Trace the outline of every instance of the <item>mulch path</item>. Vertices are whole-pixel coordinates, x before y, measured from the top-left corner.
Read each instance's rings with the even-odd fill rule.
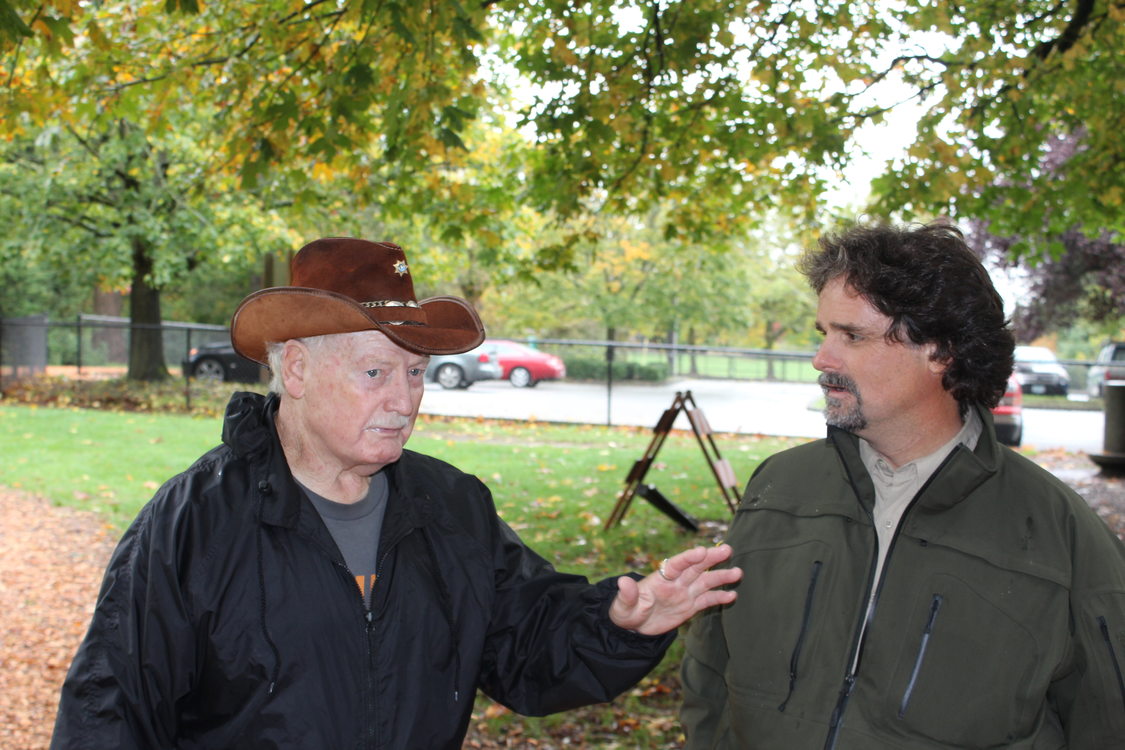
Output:
[[[0,487],[0,676],[0,747],[10,750],[41,750],[49,745],[59,689],[93,609],[102,574],[116,540],[116,534],[92,513],[51,505],[47,500],[14,490]]]
[[[0,748],[7,750],[44,750],[49,744],[60,685],[92,613],[102,574],[118,535],[94,514],[54,505],[43,499],[15,490],[0,487],[0,670]],[[1034,459],[1064,479],[1081,494],[1116,533],[1125,540],[1125,480],[1103,474],[1084,456],[1061,453],[1040,453]],[[466,747],[481,748],[512,747],[504,739],[487,740],[475,726]]]

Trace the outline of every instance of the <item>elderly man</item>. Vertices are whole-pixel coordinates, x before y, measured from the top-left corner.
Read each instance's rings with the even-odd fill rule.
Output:
[[[679,624],[701,608],[733,600],[733,593],[714,589],[738,579],[738,571],[709,571],[730,549],[692,549],[667,560],[658,575],[623,577],[593,585],[581,577],[558,573],[498,518],[488,489],[476,479],[436,459],[404,449],[418,413],[428,355],[466,351],[483,341],[483,326],[468,302],[451,296],[416,302],[410,268],[399,246],[347,238],[312,241],[293,258],[292,286],[264,290],[246,297],[232,318],[232,340],[239,353],[272,367],[272,395],[234,394],[226,415],[222,443],[160,489],[124,535],[109,565],[92,623],[65,680],[52,748],[161,748],[460,748],[477,688],[519,712],[539,715],[613,698],[658,663]]]
[[[1053,476],[996,441],[989,409],[1001,397],[1012,368],[1013,343],[999,295],[955,228],[939,224],[918,228],[858,227],[825,239],[801,266],[819,297],[816,326],[824,338],[813,360],[826,398],[827,437],[765,460],[750,480],[728,535],[733,561],[746,571],[736,603],[697,617],[688,635],[683,673],[685,699],[682,712],[689,748],[884,750],[962,748],[1125,749],[1125,548],[1083,500]]]

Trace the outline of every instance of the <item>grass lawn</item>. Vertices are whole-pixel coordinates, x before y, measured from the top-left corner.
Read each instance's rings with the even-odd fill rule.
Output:
[[[637,496],[622,525],[606,533],[602,528],[633,463],[642,456],[652,437],[651,429],[616,428],[422,417],[408,447],[446,460],[487,483],[505,520],[543,554],[568,569],[596,576],[621,571],[624,566],[641,569],[694,542],[679,526]],[[0,483],[48,497],[53,502],[95,511],[121,531],[160,485],[220,441],[220,417],[21,405],[0,405]],[[699,520],[725,521],[729,513],[693,433],[676,431],[666,440],[644,480]],[[715,437],[724,457],[730,461],[741,485],[761,459],[797,440],[721,435]]]

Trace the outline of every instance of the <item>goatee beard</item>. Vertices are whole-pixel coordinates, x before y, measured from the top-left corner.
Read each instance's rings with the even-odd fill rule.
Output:
[[[827,424],[854,433],[861,431],[867,426],[867,421],[862,411],[862,400],[854,381],[843,375],[836,373],[822,373],[818,379],[818,383],[825,391],[825,402],[824,415]],[[843,402],[828,395],[828,388],[842,388],[854,397],[854,403],[846,407]]]

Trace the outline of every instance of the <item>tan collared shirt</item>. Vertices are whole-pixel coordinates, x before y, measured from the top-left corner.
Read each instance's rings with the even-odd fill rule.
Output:
[[[875,579],[877,587],[889,547],[903,513],[925,483],[958,444],[962,443],[971,450],[975,448],[983,429],[983,424],[974,410],[970,409],[961,430],[948,442],[932,453],[896,468],[882,455],[861,438],[859,444],[860,456],[873,481],[876,497],[873,514],[878,540],[878,557]],[[868,605],[873,603],[874,587]]]

